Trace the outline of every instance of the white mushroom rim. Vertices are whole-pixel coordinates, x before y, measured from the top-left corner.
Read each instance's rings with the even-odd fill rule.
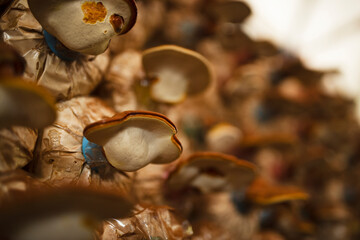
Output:
[[[158,47],[150,48],[143,52],[142,60],[144,69],[148,78],[151,80],[150,90],[150,94],[153,100],[172,104],[180,102],[185,99],[186,96],[196,94],[202,92],[207,88],[214,77],[213,69],[209,61],[202,55],[194,51],[174,45],[163,45]]]
[[[135,171],[145,166],[150,163],[159,164],[168,163],[177,159],[182,152],[182,147],[180,142],[175,135],[177,132],[175,125],[163,115],[155,112],[141,111],[126,111],[115,115],[111,118],[105,119],[94,123],[87,126],[84,131],[84,136],[90,141],[103,147],[104,154],[107,160],[111,165],[119,170],[126,171]]]
[[[137,8],[134,0],[110,0],[94,1],[64,0],[60,1],[56,0],[28,0],[29,7],[34,16],[46,31],[58,39],[65,46],[71,50],[85,54],[97,55],[105,51],[109,44],[110,40],[113,36],[126,33],[133,27],[136,21],[137,13]]]
[[[231,155],[214,152],[200,152],[192,155],[187,159],[179,164],[173,172],[169,176],[167,180],[167,185],[170,190],[180,190],[188,187],[192,187],[199,190],[203,193],[208,193],[212,192],[240,190],[249,185],[255,178],[257,173],[257,169],[255,165],[247,161],[239,159]]]

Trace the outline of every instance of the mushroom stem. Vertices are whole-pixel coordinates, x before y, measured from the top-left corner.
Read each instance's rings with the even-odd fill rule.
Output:
[[[85,159],[85,161],[92,169],[103,166],[107,164],[107,161],[102,149],[102,146],[96,144],[92,142],[91,142],[84,137],[83,136],[82,145],[82,153]]]
[[[59,40],[45,30],[43,32],[45,41],[48,46],[53,53],[61,59],[65,61],[70,62],[75,61],[80,55],[80,53],[73,51],[64,46]]]

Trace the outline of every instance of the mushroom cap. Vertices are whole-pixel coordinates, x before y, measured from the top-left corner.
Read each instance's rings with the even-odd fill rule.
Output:
[[[26,82],[19,78],[15,78],[6,80],[0,82],[0,127],[6,127],[14,125],[19,125],[34,128],[43,128],[56,120],[56,111],[55,102],[51,95],[44,89],[33,83]]]
[[[179,157],[182,151],[181,144],[175,135],[177,132],[175,125],[163,115],[155,112],[143,111],[125,111],[114,116],[88,125],[84,130],[84,136],[90,141],[102,146],[107,159],[111,165],[120,170],[127,171],[135,171],[151,163],[159,164],[172,162]]]
[[[221,122],[212,127],[207,133],[206,136],[206,141],[208,148],[214,151],[226,153],[230,153],[236,149],[240,144],[241,139],[243,134],[241,130],[237,127],[229,124],[225,122]]]
[[[254,134],[244,135],[244,136],[241,142],[241,146],[244,148],[259,147],[270,146],[268,145],[277,146],[290,146],[296,143],[298,140],[297,136],[292,134],[284,133],[265,133],[263,134]]]
[[[65,0],[61,1],[53,0],[42,1],[44,0],[29,0],[28,3],[31,11],[35,17],[46,31],[57,38],[63,44],[71,50],[86,54],[97,55],[105,51],[109,44],[111,37],[128,32],[135,25],[137,14],[137,9],[134,0],[117,0],[87,1]]]
[[[180,190],[189,186],[196,188],[203,193],[238,190],[248,185],[255,179],[257,170],[255,165],[247,161],[239,159],[231,155],[214,152],[200,152],[192,155],[187,159],[179,163],[173,172],[171,172],[167,180],[167,183],[170,190]]]
[[[151,97],[156,101],[170,103],[176,103],[182,101],[187,94],[191,95],[199,93],[205,90],[212,80],[214,75],[210,62],[205,57],[194,51],[174,45],[164,45],[151,48],[143,52],[142,60],[144,69],[148,78],[154,80],[151,82],[150,91]]]
[[[298,200],[306,200],[310,197],[305,191],[300,188],[296,186],[288,185],[279,185],[271,184],[267,182],[262,178],[258,178],[250,185],[246,192],[246,198],[252,202],[256,204],[265,206],[268,205]]]
[[[44,220],[48,219],[61,218],[65,215],[77,214],[81,217],[88,217],[94,220],[103,220],[112,217],[121,218],[130,216],[133,205],[129,200],[122,195],[102,189],[89,188],[81,187],[66,186],[59,188],[34,188],[16,195],[0,206],[1,215],[0,218],[0,232],[2,237],[19,233],[22,228],[26,228],[30,226],[34,226],[41,225]],[[88,228],[92,226],[83,223],[84,227]]]
[[[229,0],[225,1],[222,1],[213,5],[211,9],[213,15],[222,21],[226,22],[239,23],[243,22],[251,13],[251,9],[249,7],[245,2],[238,0]]]

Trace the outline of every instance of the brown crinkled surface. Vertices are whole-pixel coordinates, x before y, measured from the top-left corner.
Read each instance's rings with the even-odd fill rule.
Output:
[[[33,153],[38,135],[36,131],[32,129],[24,127],[16,126],[12,127],[0,129],[0,172],[12,170],[23,167],[30,162],[33,158]]]
[[[4,42],[14,47],[26,61],[26,67],[24,77],[36,82],[50,91],[57,100],[69,99],[75,96],[89,94],[97,85],[100,82],[109,62],[109,56],[108,52],[97,56],[82,56],[72,62],[66,62],[57,57],[48,47],[45,41],[42,33],[43,29],[33,16],[30,11],[26,0],[14,1],[12,8],[1,17],[0,28]]]
[[[103,230],[100,239],[105,240],[115,240],[119,239],[124,240],[176,240],[188,239],[192,234],[192,229],[188,222],[179,220],[172,209],[166,206],[153,206],[149,207],[138,205],[136,207],[134,216],[124,219],[113,219],[104,222]]]
[[[127,181],[131,181],[124,174],[120,173],[110,166],[106,165],[93,172],[86,164],[82,152],[83,129],[89,124],[107,117],[114,116],[114,111],[97,98],[87,97],[77,97],[68,101],[62,102],[57,104],[58,112],[58,119],[53,125],[45,129],[43,135],[40,148],[39,157],[35,165],[35,174],[45,181],[48,181],[55,185],[60,185],[68,183],[76,183],[86,185],[93,185],[100,186],[113,185],[113,187],[118,189],[123,187]]]
[[[102,83],[99,88],[99,94],[102,98],[107,103],[114,108],[117,112],[121,112],[127,110],[133,110],[137,109],[137,100],[133,88],[134,83],[143,77],[144,74],[142,68],[141,53],[135,50],[127,50],[122,53],[117,55],[112,59],[107,72],[105,75],[105,79]]]

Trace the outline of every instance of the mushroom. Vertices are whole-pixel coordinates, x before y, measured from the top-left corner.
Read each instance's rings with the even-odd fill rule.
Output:
[[[153,100],[166,103],[175,104],[185,99],[186,95],[193,95],[204,91],[209,85],[213,78],[213,70],[208,60],[198,53],[188,49],[173,45],[163,45],[158,47],[150,48],[143,52],[143,66],[147,76],[150,81],[150,94]]]
[[[244,136],[241,142],[241,146],[244,148],[249,148],[253,147],[257,148],[269,146],[291,146],[298,142],[299,139],[296,135],[288,133],[270,132],[266,132],[268,133],[256,133],[244,135]]]
[[[23,77],[44,87],[58,100],[63,100],[82,95],[86,95],[93,91],[103,77],[103,75],[107,68],[109,60],[109,54],[106,52],[95,57],[90,55],[74,54],[80,56],[70,62],[65,61],[51,51],[45,40],[43,28],[31,13],[29,9],[27,0],[12,1],[11,6],[1,18],[0,31],[3,41],[7,44],[11,46],[24,58],[26,63]],[[47,0],[43,3],[47,5]],[[57,40],[57,45],[61,45]]]
[[[229,124],[225,122],[221,122],[212,127],[207,133],[206,136],[206,141],[208,148],[214,151],[230,154],[234,152],[239,145],[243,135],[241,130],[237,127]]]
[[[245,2],[237,0],[226,0],[210,5],[210,14],[217,20],[217,24],[215,29],[215,33],[224,48],[230,50],[239,50],[243,52],[242,54],[251,54],[249,49],[252,49],[253,42],[251,38],[243,32],[241,25],[247,17],[251,14],[251,10]]]
[[[48,92],[42,88],[32,83],[26,82],[19,78],[14,78],[12,79],[4,80],[0,82],[0,128],[15,125],[19,125],[34,128],[44,128],[56,120],[56,110],[54,100]]]
[[[108,47],[111,37],[128,32],[134,25],[136,21],[137,11],[134,0],[116,0],[88,1],[65,0],[60,2],[55,0],[48,1],[36,0],[28,0],[29,6],[32,13],[46,31],[57,39],[69,49],[73,51],[85,54],[96,55],[104,52]]]
[[[126,192],[130,181],[129,177],[118,171],[112,167],[105,160],[102,165],[98,163],[94,164],[89,163],[83,153],[82,149],[83,139],[83,131],[86,125],[114,115],[114,111],[103,103],[100,99],[93,97],[78,97],[57,104],[58,113],[58,117],[54,124],[49,127],[45,128],[36,148],[32,172],[43,181],[57,186],[66,184],[83,185],[93,185],[103,187],[109,185],[118,191],[122,192]]]
[[[251,13],[251,9],[249,7],[245,2],[238,0],[228,0],[224,1],[218,2],[212,5],[211,12],[214,17],[218,18],[220,22],[224,22],[239,23],[243,22]]]
[[[102,220],[112,217],[121,218],[129,216],[133,207],[132,203],[123,196],[107,190],[68,186],[64,186],[59,188],[33,188],[14,195],[8,201],[3,203],[0,207],[1,214],[0,219],[0,234],[1,238],[9,239],[24,240],[36,239],[40,240],[51,239],[72,239],[77,240],[94,239],[95,233]]]
[[[272,184],[268,182],[261,178],[257,178],[249,187],[246,191],[245,195],[246,199],[255,204],[262,206],[264,206],[297,200],[309,200],[309,195],[305,191],[298,187],[290,185],[284,185]]]
[[[88,125],[84,130],[84,136],[90,141],[103,147],[104,154],[110,164],[119,170],[126,171],[135,171],[145,166],[150,163],[158,164],[162,164],[171,162],[178,158],[182,152],[182,148],[181,144],[175,135],[177,132],[175,125],[163,115],[155,112],[141,111],[125,111],[114,116]]]
[[[192,155],[187,159],[179,163],[176,167],[174,171],[170,173],[166,183],[169,191],[173,191],[182,190],[186,188],[191,187],[196,189],[203,193],[217,192],[221,191],[238,190],[243,188],[251,183],[255,179],[256,173],[256,166],[248,161],[242,160],[230,155],[213,152],[200,152]]]

